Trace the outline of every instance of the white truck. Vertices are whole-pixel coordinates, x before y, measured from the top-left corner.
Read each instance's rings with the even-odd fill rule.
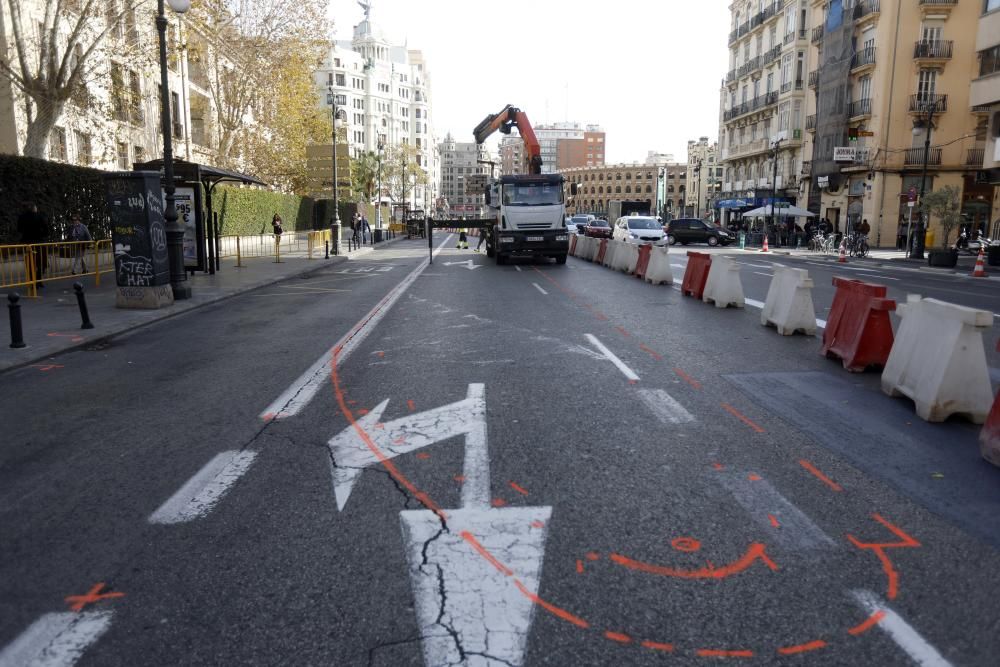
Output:
[[[511,256],[553,257],[559,265],[566,262],[569,245],[569,232],[566,226],[566,213],[564,197],[564,177],[558,174],[504,176],[489,183],[486,195],[486,202],[495,221],[486,240],[488,257],[495,257],[498,265],[503,265]]]

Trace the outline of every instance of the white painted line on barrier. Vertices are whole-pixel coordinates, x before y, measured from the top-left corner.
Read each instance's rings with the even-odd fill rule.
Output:
[[[86,649],[109,629],[112,618],[112,611],[93,611],[89,612],[64,612],[44,614],[0,652],[0,667],[20,667],[28,665],[35,667],[70,667],[80,658]]]
[[[516,265],[514,267],[517,272],[522,272],[522,268],[520,266]]]
[[[916,664],[922,667],[950,667],[950,663],[910,625],[900,616],[880,600],[874,593],[866,590],[854,590],[852,595],[866,611],[872,614],[880,612],[884,615],[878,625]]]
[[[429,265],[429,260],[425,259],[408,275],[399,283],[359,322],[332,347],[315,362],[260,414],[260,418],[265,421],[277,420],[293,416],[303,409],[330,378],[332,358],[335,350],[340,349],[339,361],[343,362],[354,348],[360,343]],[[448,233],[443,242],[432,253],[436,257],[449,242],[453,235]]]
[[[190,521],[201,517],[208,513],[226,493],[229,489],[250,467],[256,457],[256,451],[226,451],[217,455],[211,460],[148,518],[149,523],[160,524],[174,524]]]
[[[638,393],[640,398],[661,422],[665,424],[679,424],[692,422],[696,419],[667,392],[661,389],[639,389]]]
[[[535,288],[544,295],[548,295],[548,292],[541,287],[541,286],[536,283],[532,283]]]
[[[625,377],[631,381],[637,381],[640,379],[638,375],[604,345],[595,335],[589,333],[584,335],[592,345],[596,348],[622,372]]]

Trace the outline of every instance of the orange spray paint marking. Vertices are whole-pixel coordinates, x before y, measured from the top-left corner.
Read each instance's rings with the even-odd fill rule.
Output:
[[[416,454],[416,458],[423,460],[428,460],[431,456],[429,453],[425,452],[420,452]]]
[[[630,385],[634,385],[638,383],[638,381],[633,379],[630,379],[629,382]]]
[[[834,491],[839,492],[843,491],[843,488],[820,471],[811,463],[804,459],[799,460],[800,465],[820,480],[822,481]]]
[[[693,552],[698,551],[701,547],[701,543],[696,539],[688,537],[679,537],[671,541],[671,545],[675,550],[683,552]]]
[[[654,650],[668,652],[673,652],[674,648],[673,644],[651,641],[646,641],[641,642],[642,647]]]
[[[456,475],[454,478],[455,481],[460,483],[464,483],[466,479],[466,477],[462,475]]]
[[[861,623],[847,630],[853,636],[857,636],[865,632],[878,623],[886,616],[885,612],[880,610],[874,613]]]
[[[639,344],[640,349],[647,353],[651,356],[658,361],[663,361],[663,356],[643,344]]]
[[[534,528],[539,529],[544,527],[544,523],[542,521],[536,520],[529,524]]]
[[[499,571],[506,576],[512,576],[513,572],[497,559],[476,540],[474,536],[467,531],[463,531],[459,534],[467,542],[485,559]]]
[[[751,473],[750,475],[749,473],[748,479],[751,481],[759,481],[762,479],[759,475],[755,473]]]
[[[712,465],[715,470],[723,470],[724,466],[720,463],[716,462],[712,464]]]
[[[780,527],[780,525],[777,518],[772,514],[767,514],[768,518],[771,524],[774,528],[776,528]]]
[[[126,595],[120,592],[99,593],[105,586],[104,582],[96,583],[85,595],[70,596],[66,597],[65,601],[70,604],[70,610],[76,612],[80,611],[90,604],[93,604],[101,600],[106,599],[120,598]]]
[[[700,649],[695,653],[700,657],[753,657],[754,655],[753,650],[735,650],[713,649]]]
[[[587,621],[563,609],[544,600],[532,592],[521,582],[515,578],[514,580],[515,584],[522,594],[534,603],[561,619],[584,629],[588,629],[590,625]]]
[[[898,574],[884,549],[894,548],[914,548],[922,546],[919,542],[894,525],[876,513],[872,513],[872,518],[880,523],[896,536],[901,541],[888,543],[865,543],[861,542],[848,533],[846,537],[853,545],[860,549],[869,549],[873,551],[880,562],[887,577],[888,584],[887,597],[891,600],[895,599],[898,593]]]
[[[605,631],[604,636],[608,639],[621,643],[626,644],[632,642],[632,638],[626,634],[610,631]]]
[[[577,559],[576,562],[576,572],[579,574],[583,574],[584,570],[583,560]]]
[[[393,444],[400,445],[404,444],[406,440],[406,436],[400,436],[392,441]]]
[[[746,570],[758,560],[762,562],[773,571],[779,570],[777,565],[766,553],[764,544],[754,542],[748,549],[745,554],[732,564],[720,567],[710,566],[696,570],[681,570],[665,566],[660,566],[634,560],[619,554],[611,554],[609,557],[611,561],[626,568],[657,575],[686,579],[723,579]]]
[[[385,352],[383,351],[379,351],[376,353],[380,358],[384,358],[385,356]]]
[[[516,483],[512,481],[508,484],[510,484],[511,488],[522,495],[526,496],[530,494],[528,491]]]
[[[600,556],[598,553],[594,552],[588,552],[585,556],[588,560],[592,561],[596,561],[599,560]]]
[[[267,413],[263,415],[262,416],[262,417],[265,422],[269,422],[273,420],[275,418],[275,414],[273,413]]]
[[[359,415],[363,416],[368,414],[369,410],[365,409],[362,408],[357,411]]]
[[[80,342],[84,340],[84,338],[76,334],[54,332],[50,333],[46,333],[48,337],[66,337],[70,338],[71,342]]]
[[[374,429],[379,430],[384,430],[385,426],[384,423],[379,422],[374,425]]]
[[[764,429],[745,416],[732,406],[727,403],[721,403],[722,407],[731,414],[748,426],[757,433],[765,433]]]
[[[695,389],[701,390],[702,386],[701,383],[695,380],[679,368],[676,367],[672,369],[679,377],[690,385]]]
[[[47,372],[56,369],[60,369],[65,367],[59,364],[34,364],[29,367],[38,368],[42,372]]]
[[[507,501],[502,498],[494,498],[491,503],[493,507],[498,507],[496,508],[502,507],[507,505]]]
[[[631,336],[628,331],[621,326],[616,326],[615,329],[625,337],[629,337]]]
[[[792,646],[778,648],[777,652],[782,655],[791,655],[804,653],[820,649],[826,647],[827,643],[822,640],[814,640],[814,641]]]
[[[410,412],[416,411],[415,410],[415,404],[413,400],[411,399],[412,400],[407,400],[407,406]]]

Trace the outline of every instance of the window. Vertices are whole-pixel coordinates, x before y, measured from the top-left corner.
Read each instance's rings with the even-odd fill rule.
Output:
[[[779,124],[778,128],[779,132],[787,130],[789,126],[790,103],[786,102],[779,106]]]
[[[936,84],[937,70],[920,70],[918,81],[918,99],[924,102],[932,102],[934,99]]]
[[[791,82],[792,63],[792,53],[787,53],[782,58],[781,79],[782,89]]]
[[[979,76],[984,76],[998,72],[1000,72],[1000,44],[991,48],[979,52],[980,60]],[[999,8],[1000,6],[1000,0],[996,0]]]
[[[132,122],[141,125],[144,123],[144,113],[142,96],[140,82],[138,73],[134,71],[129,71],[129,78],[130,114]]]
[[[774,73],[768,73],[766,83],[766,93],[770,93],[774,88]]]
[[[139,145],[133,146],[134,158],[134,162],[144,162],[144,147]]]
[[[789,35],[794,34],[796,22],[796,12],[794,6],[789,6],[785,14],[785,35]]]
[[[859,90],[858,99],[863,100],[870,99],[871,87],[871,75],[864,75],[859,82]]]
[[[1000,0],[984,0],[984,13],[991,12],[995,10],[1000,9]]]
[[[129,152],[128,145],[123,142],[117,142],[117,167],[122,170],[127,170],[130,168],[129,161]]]
[[[49,141],[49,159],[63,162],[67,162],[67,153],[66,132],[64,128],[56,126],[51,130]]]
[[[92,143],[90,135],[77,130],[74,133],[77,155],[77,164],[83,166],[89,166],[92,161]]]

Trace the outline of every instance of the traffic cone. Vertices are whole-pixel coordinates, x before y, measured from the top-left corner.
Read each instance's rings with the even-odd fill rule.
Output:
[[[763,244],[761,252],[768,252],[768,241],[767,236],[765,233],[763,240]]]
[[[974,270],[972,274],[971,273],[972,277],[987,277],[984,265],[984,256],[982,244],[981,243]]]
[[[839,256],[838,263],[846,263],[847,261],[846,255],[846,251],[843,239],[842,240],[839,249]]]

